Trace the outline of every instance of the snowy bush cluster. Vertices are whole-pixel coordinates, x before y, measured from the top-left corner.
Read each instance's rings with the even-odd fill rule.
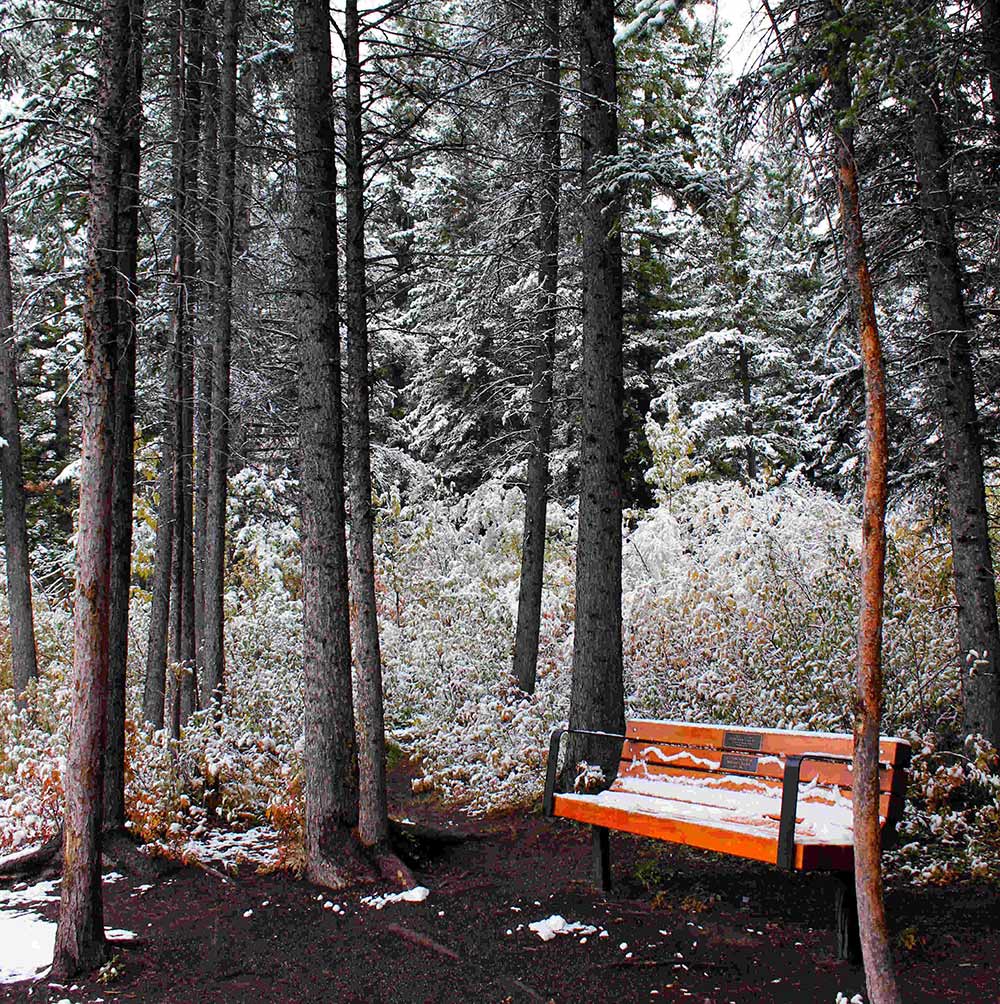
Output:
[[[790,486],[754,494],[732,484],[702,483],[678,487],[651,513],[630,515],[624,541],[624,629],[627,714],[757,726],[849,731],[857,615],[859,522],[855,513],[819,490]],[[510,670],[520,560],[521,492],[493,482],[464,497],[426,484],[404,501],[396,490],[381,498],[377,518],[378,590],[389,737],[420,766],[415,789],[435,792],[475,813],[530,803],[541,793],[549,732],[567,717],[572,652],[575,513],[554,504],[550,512],[537,691],[529,698],[514,687]],[[293,487],[287,479],[245,470],[234,486],[229,528],[234,554],[227,592],[227,695],[221,720],[196,714],[178,743],[139,728],[148,596],[138,589],[133,599],[129,696],[127,799],[133,827],[163,853],[183,854],[186,841],[218,823],[245,829],[268,821],[285,839],[285,864],[300,862],[302,716],[300,647],[301,581]],[[999,793],[994,750],[962,736],[947,553],[926,526],[899,514],[891,528],[886,614],[884,730],[911,740],[915,753],[907,813],[893,862],[900,871],[926,883],[1000,872]],[[71,618],[65,609],[40,613],[43,676],[32,698],[32,714],[15,711],[9,687],[0,694],[0,851],[46,836],[57,826],[68,713]]]

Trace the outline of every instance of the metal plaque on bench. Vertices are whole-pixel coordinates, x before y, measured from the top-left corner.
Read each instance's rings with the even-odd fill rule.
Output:
[[[761,750],[763,736],[758,733],[735,732],[725,731],[723,739],[723,747],[757,752]]]
[[[721,768],[725,770],[732,770],[752,773],[756,773],[759,758],[737,754],[727,753],[722,755],[721,760]]]

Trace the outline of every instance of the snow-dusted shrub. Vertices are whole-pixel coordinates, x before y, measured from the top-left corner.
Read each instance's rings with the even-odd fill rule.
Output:
[[[11,680],[9,641],[6,629],[9,614],[4,594],[0,599],[0,621],[3,625],[5,650],[0,674],[0,854],[23,845],[41,842],[54,835],[61,820],[63,795],[62,781],[69,730],[69,690],[68,681],[72,647],[72,614],[65,606],[51,605],[43,595],[36,597],[35,626],[40,672],[39,680],[30,684],[27,694],[28,710],[18,710],[15,705]]]
[[[859,525],[855,513],[825,493],[792,485],[756,495],[737,485],[704,483],[684,489],[669,509],[662,506],[643,519],[625,541],[624,603],[627,691],[633,710],[659,716],[773,727],[849,731],[857,630]],[[939,728],[956,714],[953,626],[938,557],[918,553],[923,543],[911,529],[901,525],[890,534],[884,655],[886,728]]]
[[[491,482],[464,499],[442,493],[406,507],[393,497],[378,515],[376,544],[380,575],[378,586],[388,725],[393,739],[421,763],[423,774],[416,787],[434,788],[476,812],[529,800],[537,794],[549,732],[567,714],[571,631],[571,523],[565,511],[553,504],[550,509],[537,690],[529,699],[512,684],[511,651],[519,575],[522,494]]]
[[[923,884],[943,884],[972,877],[996,880],[1000,875],[1000,776],[996,751],[979,736],[968,737],[960,749],[941,748],[939,737],[932,733],[908,735],[915,751],[910,770],[909,799],[903,820],[899,827],[899,845],[890,854],[891,865],[901,875]]]
[[[791,486],[755,495],[736,485],[705,483],[679,488],[624,537],[623,617],[628,714],[773,727],[849,730],[857,616],[859,527],[856,514],[824,492]],[[537,694],[528,699],[511,684],[510,663],[519,569],[520,493],[489,484],[467,499],[440,498],[411,510],[397,506],[380,521],[382,626],[389,718],[398,739],[423,761],[425,785],[483,810],[537,795],[542,779],[536,765],[549,729],[567,714],[573,626],[573,522],[557,507],[550,522]],[[953,629],[940,557],[919,534],[900,523],[890,542],[885,652],[886,729],[950,730],[957,710]]]

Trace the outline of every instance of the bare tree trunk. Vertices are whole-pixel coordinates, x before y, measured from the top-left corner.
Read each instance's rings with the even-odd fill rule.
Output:
[[[328,6],[326,0],[297,0],[295,7],[295,120],[297,191],[294,251],[299,291],[298,307],[300,442],[302,457],[302,534],[304,606],[305,802],[305,844],[308,878],[318,884],[338,888],[348,884],[357,873],[351,831],[358,819],[357,745],[353,712],[344,508],[337,251],[336,168]]]
[[[173,567],[175,663],[179,673],[175,719],[177,732],[199,704],[195,690],[195,658],[193,520],[194,307],[197,296],[197,267],[194,238],[198,225],[198,182],[204,6],[201,0],[179,0],[177,10],[177,45],[179,57],[178,88],[179,121],[177,138],[179,154],[176,172],[175,219],[179,282],[175,321],[180,349],[180,396],[176,422],[174,493],[175,526]]]
[[[541,0],[542,37],[545,48],[541,77],[541,169],[543,173],[540,197],[537,335],[532,358],[530,409],[529,421],[531,436],[528,464],[517,621],[512,670],[521,690],[530,694],[535,690],[538,655],[549,483],[549,454],[551,450],[553,374],[558,313],[557,302],[559,251],[559,212],[561,165],[559,76],[560,60],[559,0]]]
[[[581,10],[582,169],[584,198],[582,226],[583,300],[581,388],[582,410],[580,457],[581,470],[576,577],[576,612],[569,725],[576,728],[622,733],[625,724],[622,666],[621,567],[624,421],[623,394],[621,195],[594,180],[598,172],[618,150],[616,67],[613,41],[614,13],[611,0],[583,0]],[[618,753],[577,736],[570,744],[568,766],[583,758],[609,765]]]
[[[148,639],[146,676],[144,689],[143,712],[146,722],[155,729],[163,729],[165,708],[168,625],[170,603],[174,508],[173,487],[173,467],[175,425],[173,418],[176,406],[177,380],[175,357],[176,349],[171,347],[166,384],[167,409],[161,446],[158,486],[157,527],[154,554],[154,568]]]
[[[757,481],[757,459],[752,440],[753,432],[752,392],[750,368],[750,354],[745,344],[741,344],[738,349],[737,362],[737,377],[739,383],[744,412],[743,427],[747,440],[744,450],[747,473],[747,484],[752,485]]]
[[[944,134],[938,110],[940,99],[936,85],[929,80],[915,82],[913,136],[922,216],[924,265],[927,278],[927,303],[932,329],[929,359],[935,379],[944,463],[943,474],[948,493],[966,731],[983,735],[1000,747],[1000,634],[986,500],[982,454],[965,299],[955,231]]]
[[[866,395],[866,470],[862,528],[861,591],[855,707],[853,784],[853,817],[856,897],[867,988],[872,1004],[899,1004],[901,999],[896,983],[889,941],[882,882],[878,768],[882,688],[881,648],[884,597],[885,517],[887,490],[887,431],[884,371],[873,294],[862,227],[857,167],[854,154],[853,126],[847,125],[852,105],[851,87],[847,75],[845,52],[832,54],[829,69],[832,91],[833,150],[836,161],[846,268],[854,315],[858,318]]]
[[[59,369],[53,376],[53,387],[56,397],[53,413],[53,451],[59,470],[64,469],[71,459],[71,427],[69,403],[69,373],[64,369]],[[74,531],[73,513],[74,503],[74,487],[68,478],[60,483],[56,490],[59,506],[56,522],[62,540],[67,542]]]
[[[981,22],[984,40],[983,44],[986,66],[989,77],[993,110],[994,128],[1000,133],[1000,0],[983,0],[981,10]]]
[[[24,707],[23,694],[30,681],[38,677],[33,617],[30,572],[30,558],[27,531],[18,400],[17,341],[14,326],[12,276],[6,207],[7,201],[5,168],[0,162],[0,434],[4,441],[0,448],[0,475],[2,479],[4,529],[6,550],[6,567],[14,690],[19,706]]]
[[[218,227],[215,263],[216,294],[213,308],[214,331],[211,430],[208,489],[205,525],[204,620],[202,704],[221,703],[224,683],[224,622],[223,599],[225,563],[225,526],[227,491],[232,317],[233,240],[235,200],[237,65],[238,45],[243,9],[241,0],[225,0],[223,24],[223,62],[220,75],[218,130],[219,134]]]
[[[117,232],[122,143],[125,121],[132,11],[129,0],[114,0],[104,6],[101,23],[90,186],[88,239],[84,307],[84,367],[82,379],[82,443],[72,686],[72,716],[64,784],[63,879],[51,977],[62,981],[102,963],[108,955],[104,932],[100,868],[103,807],[104,738],[107,709],[111,525],[113,470],[115,336],[117,325]]]
[[[360,30],[357,0],[346,0],[345,16],[346,222],[346,316],[348,333],[347,398],[351,562],[350,571],[355,613],[354,651],[357,664],[357,694],[359,774],[359,836],[362,844],[383,854],[387,852],[389,833],[386,783],[383,690],[375,584],[370,450],[369,375],[364,211],[364,167],[360,53]]]
[[[115,415],[113,457],[112,537],[109,628],[109,693],[105,749],[104,830],[125,830],[125,728],[129,609],[131,583],[134,488],[134,452],[136,372],[136,294],[138,246],[142,60],[142,22],[133,13],[121,163],[121,179],[118,209],[119,264],[114,399]]]
[[[196,458],[194,496],[194,618],[196,646],[196,674],[203,675],[204,606],[205,602],[204,576],[211,431],[211,407],[213,358],[211,333],[214,328],[212,307],[215,297],[215,253],[218,229],[218,216],[216,204],[218,183],[218,73],[214,11],[209,11],[205,21],[206,32],[203,56],[201,169],[202,189],[200,226],[202,249],[200,261],[199,327],[195,351],[195,450]]]

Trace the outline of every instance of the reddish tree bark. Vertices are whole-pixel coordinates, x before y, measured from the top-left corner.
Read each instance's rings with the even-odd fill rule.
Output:
[[[84,305],[84,365],[81,386],[82,441],[76,590],[75,594],[71,724],[64,785],[63,876],[52,972],[54,979],[65,980],[78,972],[95,967],[107,959],[100,876],[105,724],[107,708],[113,433],[114,425],[113,399],[117,313],[118,206],[132,11],[128,0],[114,0],[104,6],[101,22],[93,142]]]
[[[856,893],[861,944],[867,987],[872,1004],[898,1004],[901,1000],[896,983],[890,947],[882,881],[878,773],[882,694],[882,636],[885,564],[885,524],[888,449],[884,367],[862,224],[851,112],[852,94],[846,67],[846,54],[839,47],[831,55],[828,70],[832,94],[833,146],[841,208],[841,226],[848,285],[854,314],[858,321],[866,397],[866,460],[862,526],[861,589],[855,705],[853,786],[853,817]]]

